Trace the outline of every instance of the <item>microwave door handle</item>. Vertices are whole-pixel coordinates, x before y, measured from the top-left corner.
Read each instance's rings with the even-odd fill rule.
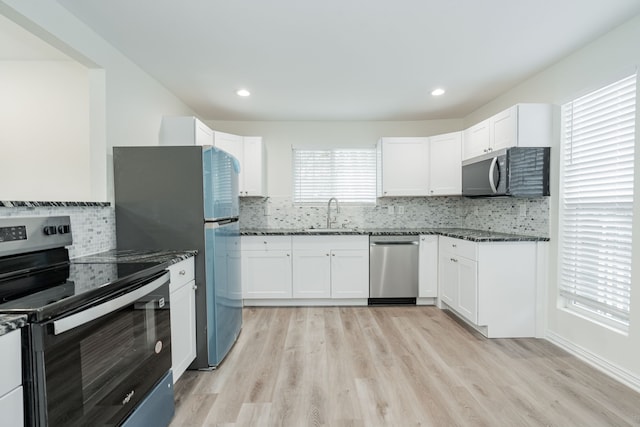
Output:
[[[169,282],[169,273],[167,272],[157,279],[135,290],[101,304],[95,306],[63,318],[53,322],[54,331],[54,335],[58,335],[80,326],[84,325],[105,315],[127,306],[156,289]]]
[[[498,173],[497,180],[494,178],[498,159],[498,157],[494,157],[492,160],[489,170],[489,183],[493,193],[497,193],[497,185],[499,185],[500,178],[499,174],[499,170]]]

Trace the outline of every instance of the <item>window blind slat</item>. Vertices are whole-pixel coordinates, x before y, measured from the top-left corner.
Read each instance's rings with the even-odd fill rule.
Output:
[[[376,191],[376,156],[375,149],[337,149],[317,150],[293,149],[293,163],[294,203],[326,203],[329,198],[334,197],[338,198],[341,203],[375,203]]]
[[[565,299],[567,308],[580,310],[596,319],[612,321],[621,329],[627,330],[629,325],[631,285],[632,214],[634,190],[634,179],[636,84],[637,77],[635,74],[566,104],[562,106],[564,124],[561,160],[562,164],[562,183],[560,209],[560,295]]]

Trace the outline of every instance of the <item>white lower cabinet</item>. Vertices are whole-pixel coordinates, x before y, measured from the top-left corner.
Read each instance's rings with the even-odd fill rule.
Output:
[[[287,299],[292,297],[292,269],[291,236],[241,236],[241,275],[243,295],[244,300],[259,299]]]
[[[174,383],[177,381],[196,357],[196,335],[195,312],[195,295],[196,287],[195,280],[194,257],[169,266],[170,278],[171,329],[172,351],[172,366]]]
[[[320,298],[325,299],[361,299],[368,298],[369,290],[369,249],[368,236],[358,235],[354,236],[332,235],[330,236],[293,236],[292,240],[293,256],[293,298],[306,299]]]
[[[488,337],[536,337],[536,312],[537,254],[536,242],[474,242],[441,236],[439,240],[439,298],[442,305],[450,309],[473,324]]]
[[[2,371],[0,378],[0,413],[1,425],[20,427],[24,425],[23,400],[22,374],[21,351],[21,330],[16,330],[0,336],[0,364]]]
[[[438,295],[438,235],[420,235],[419,240],[418,291],[418,302],[421,303],[421,298],[430,298],[431,305]]]
[[[242,236],[242,283],[245,305],[285,305],[316,304],[323,301],[338,300],[348,304],[357,300],[364,304],[369,294],[369,256],[368,235],[297,235],[293,236]]]

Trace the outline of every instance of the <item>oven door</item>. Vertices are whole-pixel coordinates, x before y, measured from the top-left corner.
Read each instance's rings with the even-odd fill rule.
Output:
[[[169,272],[163,272],[145,280],[128,292],[80,311],[44,324],[32,325],[31,332],[33,377],[28,398],[34,419],[28,421],[30,425],[45,426],[87,426],[120,425],[154,386],[171,368],[171,356],[169,297]]]

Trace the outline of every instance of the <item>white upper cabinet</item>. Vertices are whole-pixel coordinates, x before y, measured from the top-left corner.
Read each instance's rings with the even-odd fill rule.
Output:
[[[378,144],[378,197],[403,196],[420,196],[457,195],[461,194],[461,185],[462,135],[460,131],[431,137],[404,137],[382,138]]]
[[[387,137],[380,139],[377,147],[378,151],[378,176],[379,182],[378,197],[401,196],[429,196],[429,142],[427,137]]]
[[[214,134],[214,145],[234,156],[240,162],[240,173],[239,182],[240,196],[243,197],[255,196],[260,197],[266,197],[266,175],[264,146],[262,137],[246,137],[215,131]]]
[[[433,196],[444,195],[460,195],[462,191],[461,182],[462,140],[462,132],[454,132],[429,138],[429,195]]]
[[[490,146],[490,120],[488,119],[465,130],[464,133],[463,158],[466,159],[475,157],[487,153]]]
[[[463,155],[463,160],[469,159],[501,149],[513,147],[546,147],[551,145],[553,134],[553,124],[554,106],[550,104],[517,104],[469,128],[464,132]]]
[[[163,117],[162,121],[159,141],[160,145],[167,145],[171,146],[182,145],[213,145],[213,131],[205,124],[198,119],[192,116],[170,116]]]
[[[242,196],[249,196],[266,197],[266,178],[265,155],[265,151],[262,137],[244,137],[243,142],[243,152],[242,169],[241,173],[242,179],[241,192],[243,192]]]

